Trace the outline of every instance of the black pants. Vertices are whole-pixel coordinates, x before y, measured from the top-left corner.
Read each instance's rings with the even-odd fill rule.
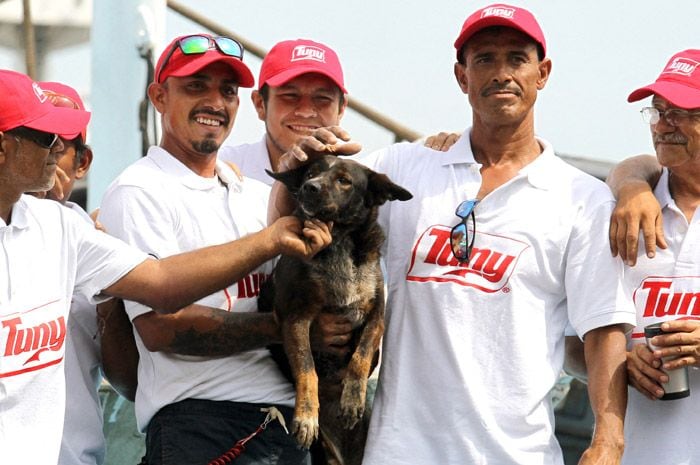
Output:
[[[267,414],[259,410],[269,405],[189,399],[162,408],[152,419],[147,427],[145,464],[150,465],[206,465],[212,460],[219,457],[233,447],[237,441],[246,437],[255,431],[264,420]],[[246,443],[245,449],[240,456],[232,461],[231,465],[308,465],[310,461],[308,452],[298,446],[293,436],[287,434],[277,421],[271,421],[263,431]],[[289,428],[293,415],[292,408],[275,406],[282,412]]]

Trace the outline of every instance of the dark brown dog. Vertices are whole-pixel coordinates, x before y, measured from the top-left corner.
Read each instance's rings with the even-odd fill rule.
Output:
[[[301,446],[309,448],[319,433],[319,410],[322,442],[329,462],[350,465],[361,463],[368,422],[365,413],[367,379],[377,360],[380,341],[384,328],[384,287],[379,261],[384,235],[376,220],[379,206],[389,200],[409,200],[413,195],[384,176],[350,160],[328,155],[295,170],[269,174],[285,184],[297,202],[295,214],[302,220],[314,218],[333,222],[332,243],[309,261],[284,256],[280,258],[272,277],[262,289],[259,304],[262,310],[271,303],[282,328],[284,348],[296,386],[296,401],[292,430]],[[321,311],[341,315],[351,321],[354,329],[349,356],[341,360],[328,353],[312,353],[310,342],[310,326]]]

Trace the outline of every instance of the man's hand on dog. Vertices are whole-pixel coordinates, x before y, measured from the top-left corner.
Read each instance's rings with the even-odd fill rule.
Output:
[[[346,317],[327,313],[320,313],[316,318],[311,327],[311,345],[313,350],[330,353],[340,358],[344,358],[350,349],[349,343],[352,335],[352,325]]]
[[[278,171],[285,171],[293,169],[302,165],[310,160],[326,154],[343,155],[352,155],[358,153],[362,148],[360,144],[355,142],[350,142],[350,137],[349,133],[339,126],[332,126],[317,129],[309,135],[301,137],[294,146],[281,157],[278,166]]]
[[[350,138],[349,133],[337,125],[317,129],[307,136],[301,137],[296,144],[281,157],[278,163],[277,172],[282,172],[294,169],[306,163],[310,160],[327,154],[342,155],[352,155],[358,153],[361,149],[361,144],[354,142],[348,142]],[[268,224],[271,224],[280,217],[288,215],[294,210],[294,203],[284,185],[279,182],[275,182],[272,189],[268,212]]]
[[[278,219],[269,227],[272,240],[276,241],[277,249],[280,254],[294,256],[303,259],[308,259],[330,244],[332,240],[331,232],[332,224],[327,224],[318,220],[310,220],[304,221],[303,225],[297,217],[286,216]]]

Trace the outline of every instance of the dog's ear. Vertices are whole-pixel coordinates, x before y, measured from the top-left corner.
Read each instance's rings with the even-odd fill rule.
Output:
[[[411,199],[413,197],[411,193],[402,187],[394,183],[384,174],[375,172],[367,168],[368,176],[367,203],[371,206],[375,205],[378,206],[383,204],[387,201],[397,200],[404,201]]]
[[[292,194],[295,194],[299,189],[303,181],[306,172],[308,168],[308,165],[304,165],[294,169],[282,172],[272,172],[269,170],[265,169],[266,173],[273,178],[283,183]]]

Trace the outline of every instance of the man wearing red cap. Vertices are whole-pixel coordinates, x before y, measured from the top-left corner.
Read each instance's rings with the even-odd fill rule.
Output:
[[[500,4],[483,7],[468,17],[454,45],[458,53],[453,73],[472,106],[473,126],[444,154],[437,157],[419,144],[399,144],[361,159],[413,193],[413,200],[382,207],[379,220],[387,234],[385,257],[387,268],[387,318],[382,365],[363,464],[563,464],[562,454],[554,434],[553,413],[548,394],[558,378],[564,359],[565,328],[570,324],[584,340],[589,367],[589,392],[597,423],[592,441],[580,463],[618,464],[623,450],[623,420],[626,396],[624,327],[634,324],[634,311],[620,283],[621,264],[610,255],[605,239],[614,199],[605,185],[557,158],[550,144],[534,134],[534,107],[538,92],[544,88],[551,70],[543,33],[531,13],[521,8]],[[311,153],[327,144],[334,144],[345,137],[339,132],[319,131],[299,145]],[[281,165],[290,166],[297,150],[284,156]]]
[[[343,71],[337,55],[331,48],[321,43],[305,39],[280,41],[271,49],[262,62],[258,83],[258,90],[252,91],[252,100],[260,120],[264,122],[266,131],[261,141],[257,143],[223,147],[219,154],[221,159],[235,163],[244,175],[270,185],[274,180],[264,170],[277,171],[279,158],[302,136],[307,135],[317,128],[338,125],[344,113],[346,105]]]
[[[238,87],[253,87],[254,78],[242,60],[243,48],[232,39],[199,34],[175,38],[165,49],[156,65],[154,81],[149,87],[149,96],[162,118],[163,135],[159,146],[150,147],[147,156],[126,169],[113,183],[104,196],[99,217],[106,230],[158,258],[248,235],[265,227],[269,187],[253,179],[240,180],[225,162],[218,159],[219,147],[231,131],[239,104]],[[134,326],[140,357],[135,407],[138,426],[146,435],[146,464],[168,463],[166,453],[180,456],[180,463],[206,463],[220,456],[259,427],[267,415],[260,409],[274,405],[290,420],[295,392],[273,361],[266,346],[280,338],[273,315],[256,313],[259,285],[269,277],[274,263],[259,261],[251,272],[235,283],[172,315],[160,315],[151,308],[134,302],[124,303]],[[249,443],[237,462],[248,464],[266,463],[295,464],[308,461],[308,452],[298,448],[293,437],[287,434],[279,422],[272,423]]]
[[[695,463],[700,455],[700,448],[694,427],[700,412],[700,404],[695,397],[700,391],[700,372],[696,369],[688,370],[690,397],[661,401],[668,378],[666,371],[685,366],[700,367],[700,221],[700,68],[700,50],[690,48],[672,56],[655,82],[634,91],[628,97],[629,103],[652,97],[650,105],[641,109],[642,116],[649,125],[658,162],[639,164],[640,159],[624,163],[623,171],[615,173],[623,209],[644,210],[648,202],[638,206],[640,190],[649,190],[646,177],[654,184],[654,211],[660,207],[657,236],[665,235],[663,246],[658,250],[637,253],[636,245],[626,250],[625,283],[633,293],[637,314],[637,326],[630,336],[627,365],[630,388],[625,431],[626,445],[622,463],[631,465],[664,464],[675,465]],[[662,321],[664,334],[653,339],[652,343],[660,348],[652,353],[645,343],[644,326]],[[645,250],[649,251],[657,239],[645,234]],[[677,357],[673,360],[662,361],[661,357]]]
[[[36,199],[23,193],[50,190],[54,182],[57,155],[64,147],[60,136],[68,138],[80,133],[88,124],[89,112],[53,105],[39,84],[22,73],[0,70],[0,184],[0,299],[0,412],[0,449],[3,463],[57,463],[64,417],[65,395],[64,361],[66,326],[72,296],[78,292],[95,304],[107,295],[135,300],[163,311],[173,311],[245,276],[257,265],[283,252],[310,256],[330,241],[328,231],[310,224],[303,233],[310,241],[301,240],[302,229],[297,220],[286,218],[264,230],[237,241],[160,260],[149,259],[146,254],[102,233],[56,202]]]

